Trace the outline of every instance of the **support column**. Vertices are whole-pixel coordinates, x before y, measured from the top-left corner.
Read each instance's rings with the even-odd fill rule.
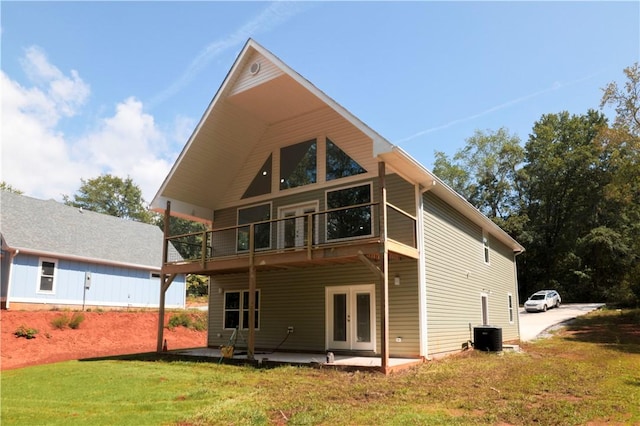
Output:
[[[167,276],[165,273],[165,267],[168,257],[168,242],[170,218],[171,202],[167,200],[164,216],[163,243],[160,288],[159,309],[157,340],[157,352],[162,352],[163,346],[163,333],[164,327],[165,305],[165,298],[167,286],[166,285]]]
[[[254,360],[255,348],[255,303],[256,281],[256,268],[254,262],[255,236],[255,228],[254,224],[250,224],[249,245],[249,302],[248,311],[249,309],[248,319],[249,323],[248,328],[247,358],[250,360]]]
[[[389,374],[389,314],[388,291],[388,263],[389,261],[387,243],[387,221],[386,208],[387,204],[386,191],[386,170],[384,162],[378,162],[379,184],[379,227],[380,249],[381,290],[381,371],[385,374]]]

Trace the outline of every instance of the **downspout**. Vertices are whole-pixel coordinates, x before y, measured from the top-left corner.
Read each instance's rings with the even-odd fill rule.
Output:
[[[380,249],[381,290],[381,350],[381,371],[385,374],[389,374],[389,311],[388,288],[388,265],[389,261],[387,243],[387,224],[386,209],[387,205],[385,175],[386,175],[385,162],[379,162],[378,167],[380,192],[379,207],[379,227]]]
[[[10,298],[11,290],[10,292],[11,287],[13,268],[13,261],[16,256],[21,252],[18,248],[13,250],[8,250],[10,254],[9,257],[8,268],[9,270],[7,274],[7,291],[5,303],[5,308],[8,310],[10,307]]]
[[[424,206],[423,193],[425,192],[419,185],[415,185],[415,191],[417,216],[416,231],[417,240],[416,242],[419,254],[418,265],[419,318],[420,351],[420,355],[426,359],[431,360],[429,353],[427,300],[428,295],[426,288],[426,270],[424,227]]]

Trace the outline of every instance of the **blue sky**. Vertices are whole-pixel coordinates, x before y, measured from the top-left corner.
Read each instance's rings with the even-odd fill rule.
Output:
[[[144,198],[150,202],[248,37],[253,38],[384,137],[430,168],[437,150],[453,155],[476,130],[495,130],[505,126],[525,143],[535,121],[544,114],[565,111],[578,115],[599,106],[603,86],[612,81],[624,83],[623,69],[640,59],[640,2],[125,2],[1,2],[2,180],[34,197],[62,200],[62,194],[74,194],[81,181],[107,173],[131,178],[142,188]]]

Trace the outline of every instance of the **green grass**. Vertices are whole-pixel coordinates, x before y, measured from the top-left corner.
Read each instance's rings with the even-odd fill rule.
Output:
[[[446,425],[489,424],[536,424],[575,425],[590,422],[640,424],[640,311],[605,311],[590,314],[549,339],[523,345],[524,353],[490,354],[470,351],[386,377],[378,373],[347,372],[299,367],[264,369],[207,363],[157,360],[68,362],[7,371],[2,373],[2,425],[60,424],[125,425],[245,425],[288,424],[298,425],[335,424],[401,425],[410,424]]]

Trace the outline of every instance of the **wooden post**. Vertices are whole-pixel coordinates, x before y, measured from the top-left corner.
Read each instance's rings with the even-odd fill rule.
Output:
[[[170,219],[171,202],[168,200],[164,214],[163,244],[160,287],[159,310],[157,341],[157,352],[162,352],[163,348],[163,333],[164,327],[165,305],[165,300],[167,285],[166,287],[167,276],[165,273],[165,268],[168,258],[168,243]]]
[[[248,328],[247,358],[250,360],[254,360],[255,346],[255,303],[256,281],[256,268],[254,263],[255,235],[254,237],[255,229],[255,224],[250,224],[249,247],[249,302],[248,311],[249,309],[248,319],[249,323]]]
[[[387,229],[387,221],[386,208],[387,204],[386,193],[386,179],[385,181],[386,170],[384,162],[379,162],[378,168],[379,178],[379,227],[380,249],[381,290],[381,341],[381,369],[384,374],[389,374],[389,324],[388,281],[388,266]]]

